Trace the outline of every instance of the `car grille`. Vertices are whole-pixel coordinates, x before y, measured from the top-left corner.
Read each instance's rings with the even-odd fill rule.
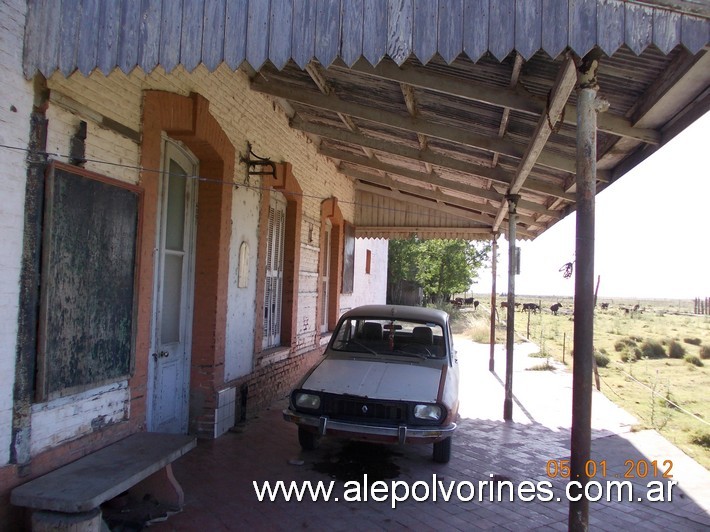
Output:
[[[406,405],[399,403],[389,403],[359,399],[346,399],[338,397],[327,397],[324,402],[323,409],[323,414],[328,416],[334,419],[366,421],[374,423],[406,423],[407,419],[407,409]]]

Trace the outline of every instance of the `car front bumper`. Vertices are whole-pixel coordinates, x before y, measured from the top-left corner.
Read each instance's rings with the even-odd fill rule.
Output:
[[[452,435],[457,426],[456,422],[445,426],[409,426],[405,425],[393,426],[371,425],[354,422],[335,420],[326,416],[311,415],[295,412],[287,408],[283,410],[283,416],[285,420],[301,425],[315,428],[320,435],[325,435],[331,433],[343,433],[356,438],[371,439],[385,441],[396,441],[401,444],[408,443],[432,443],[440,441]]]

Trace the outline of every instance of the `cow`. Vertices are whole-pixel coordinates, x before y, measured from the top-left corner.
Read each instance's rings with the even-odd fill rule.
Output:
[[[478,300],[474,300],[473,302],[474,310],[477,310],[478,305],[479,307],[480,302]]]
[[[559,302],[552,305],[551,305],[550,309],[553,315],[557,315],[557,314],[559,310],[562,306]]]
[[[474,298],[470,297],[472,298],[465,298],[464,300],[464,304],[468,305],[472,305],[474,302]]]
[[[540,311],[540,307],[538,304],[532,303],[524,303],[522,309],[524,311],[531,311],[536,314],[539,309]]]
[[[609,303],[601,303],[601,309],[604,310],[608,310],[609,308]]]

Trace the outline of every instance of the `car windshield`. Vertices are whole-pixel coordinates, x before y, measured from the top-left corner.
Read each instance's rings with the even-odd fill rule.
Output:
[[[392,355],[419,358],[443,358],[446,354],[446,343],[441,325],[429,322],[423,322],[395,319],[367,318],[360,317],[343,320],[335,334],[332,349],[339,352],[349,352],[368,353],[376,355]]]

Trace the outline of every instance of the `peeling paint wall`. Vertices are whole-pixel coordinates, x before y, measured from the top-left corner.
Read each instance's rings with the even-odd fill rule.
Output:
[[[128,382],[124,380],[78,394],[46,403],[35,404],[32,408],[32,431],[31,452],[33,456],[45,450],[61,443],[67,442],[100,429],[108,425],[127,420],[129,416],[129,395]]]
[[[0,327],[0,466],[8,463],[11,443],[13,404],[13,394],[18,326],[19,283],[23,240],[26,169],[25,152],[2,147],[0,151],[0,166],[2,170],[0,184],[0,270],[0,313],[3,317]],[[26,2],[22,0],[3,0],[0,4],[0,96],[0,144],[15,147],[27,147],[29,139],[29,117],[32,109],[33,97],[33,85],[22,77],[22,48],[25,22]]]
[[[241,188],[235,192],[232,207],[232,218],[233,222],[230,255],[229,306],[227,321],[225,363],[225,382],[250,374],[253,368],[254,348],[254,341],[253,337],[256,320],[255,308],[259,209],[259,195],[257,191]],[[242,267],[242,274],[247,276],[241,281],[247,286],[239,287],[240,251],[242,243],[246,244],[247,265]]]

